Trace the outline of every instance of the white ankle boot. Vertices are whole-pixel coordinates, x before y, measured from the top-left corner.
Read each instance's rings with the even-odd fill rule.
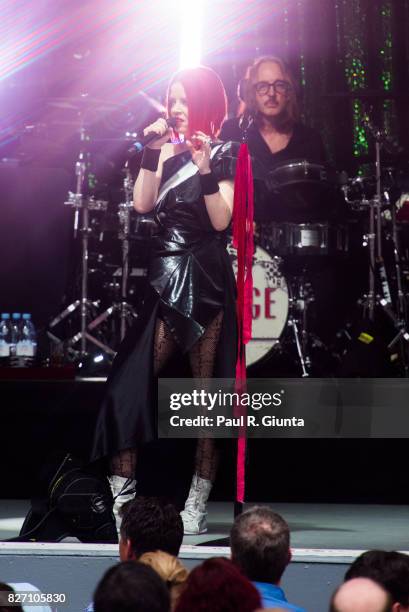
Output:
[[[181,515],[184,527],[184,533],[188,535],[195,535],[203,533],[207,531],[206,510],[207,502],[212,486],[212,481],[200,477],[195,473],[192,480],[188,498],[186,501],[184,510],[179,514]]]
[[[116,475],[110,475],[108,479],[111,489],[114,501],[113,512],[119,539],[120,533],[120,529],[122,518],[120,515],[120,510],[123,505],[134,498],[136,493],[136,480],[134,480]]]

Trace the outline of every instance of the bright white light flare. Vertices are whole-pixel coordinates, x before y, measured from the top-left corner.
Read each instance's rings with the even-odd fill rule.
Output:
[[[202,31],[204,7],[204,0],[178,0],[178,6],[180,18],[180,57],[179,68],[182,69],[193,67],[201,64],[202,38]]]

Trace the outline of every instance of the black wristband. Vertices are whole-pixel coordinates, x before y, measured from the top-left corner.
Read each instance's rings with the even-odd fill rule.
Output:
[[[156,173],[158,166],[161,149],[153,149],[146,146],[143,151],[142,159],[141,164],[141,169],[145,169]]]
[[[211,195],[216,193],[219,191],[219,187],[218,182],[214,174],[212,172],[205,174],[200,174],[201,191],[203,195]]]

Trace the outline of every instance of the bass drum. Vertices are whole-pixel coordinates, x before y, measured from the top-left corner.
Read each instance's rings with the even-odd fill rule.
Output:
[[[258,363],[269,353],[274,345],[280,340],[286,325],[289,307],[289,298],[287,284],[285,279],[281,272],[282,260],[278,257],[273,257],[261,247],[257,246],[253,258],[253,312],[252,339],[246,347],[246,362],[248,366]],[[234,274],[237,279],[237,252],[230,243],[227,249],[231,258]]]

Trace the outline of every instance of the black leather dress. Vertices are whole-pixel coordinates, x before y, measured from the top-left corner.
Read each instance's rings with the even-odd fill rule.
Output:
[[[108,378],[105,397],[99,413],[91,456],[91,460],[108,457],[123,449],[132,448],[156,438],[156,411],[155,381],[153,375],[153,345],[156,320],[159,316],[165,321],[182,353],[187,353],[219,312],[223,310],[223,324],[217,349],[214,376],[222,378],[234,378],[237,340],[235,308],[235,282],[229,256],[226,249],[227,241],[226,232],[217,232],[211,224],[201,191],[199,175],[192,163],[189,152],[184,152],[165,161],[158,203],[154,212],[160,225],[157,233],[152,239],[150,262],[148,273],[148,289],[142,310],[134,326],[129,330],[120,347]],[[234,179],[238,147],[238,143],[226,143],[218,147],[210,162],[217,180]],[[192,175],[184,179],[188,162]],[[161,191],[168,186],[167,190],[161,198]]]

